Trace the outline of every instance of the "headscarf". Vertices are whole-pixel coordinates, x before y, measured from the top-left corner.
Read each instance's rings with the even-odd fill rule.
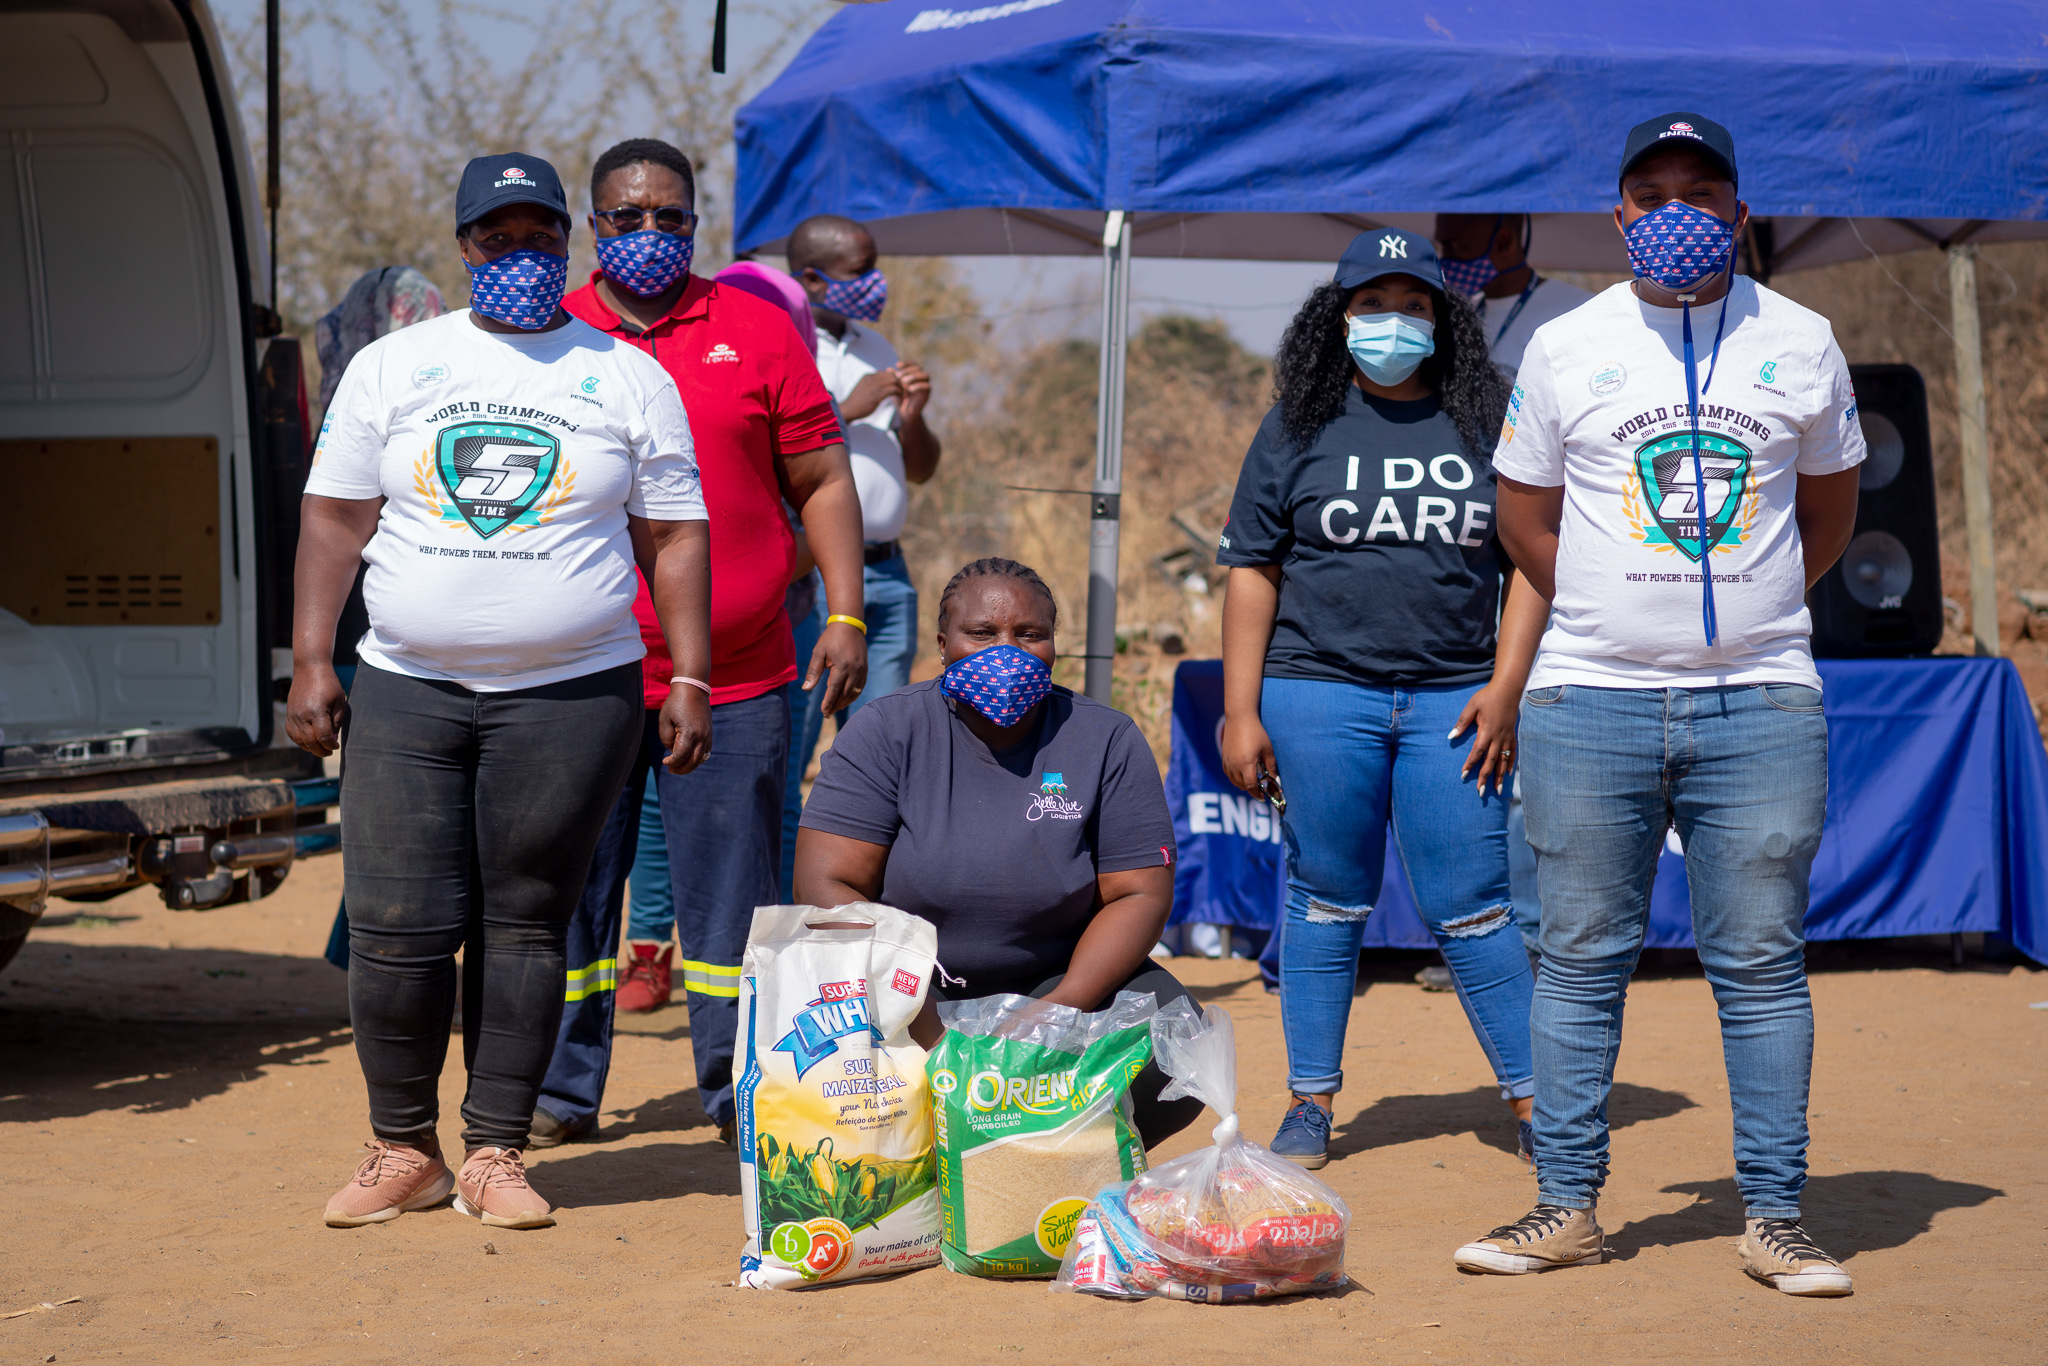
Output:
[[[412,324],[445,314],[447,309],[440,291],[418,270],[409,266],[391,266],[369,270],[353,283],[342,302],[315,324],[315,345],[321,369],[320,403],[323,410],[329,406],[350,360],[371,341]]]
[[[791,275],[752,261],[740,261],[725,267],[715,277],[716,282],[752,294],[785,310],[812,355],[816,354],[816,334],[808,297],[799,283]]]

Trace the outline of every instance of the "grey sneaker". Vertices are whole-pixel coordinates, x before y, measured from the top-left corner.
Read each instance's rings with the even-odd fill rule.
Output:
[[[1782,1292],[1799,1296],[1842,1296],[1852,1294],[1851,1276],[1814,1244],[1795,1219],[1747,1219],[1744,1236],[1736,1245],[1747,1273]]]
[[[1440,963],[1426,967],[1418,972],[1414,980],[1426,991],[1435,992],[1452,992],[1456,989],[1451,971],[1447,965]]]
[[[1517,1157],[1529,1167],[1533,1174],[1536,1170],[1536,1162],[1534,1152],[1534,1135],[1533,1126],[1530,1121],[1517,1119]]]
[[[1579,1210],[1539,1203],[1530,1213],[1514,1223],[1497,1228],[1483,1238],[1456,1249],[1453,1263],[1464,1271],[1493,1274],[1525,1274],[1564,1267],[1599,1263],[1604,1257],[1604,1237],[1592,1210]]]

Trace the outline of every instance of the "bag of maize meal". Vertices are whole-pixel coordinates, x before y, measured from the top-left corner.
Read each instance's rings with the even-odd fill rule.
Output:
[[[935,966],[936,930],[928,922],[887,906],[859,903],[826,910],[803,906],[757,907],[742,960],[739,1006],[744,1039],[744,1070],[736,1088],[745,1242],[741,1258],[741,1285],[758,1288],[796,1288],[883,1275],[930,1265],[937,1259],[940,1236],[924,1053],[907,1032],[923,1007]]]
[[[984,1277],[1046,1277],[1057,1272],[1081,1213],[1101,1188],[1144,1172],[1147,1159],[1133,1119],[1128,1087],[1152,1057],[1150,1020],[1157,1008],[1151,993],[1120,992],[1108,1008],[1094,1014],[1013,994],[939,1005],[946,1032],[929,1059],[943,1232],[940,1257],[951,1270]]]
[[[1227,1013],[1212,1005],[1200,1017],[1186,1000],[1176,1000],[1157,1013],[1151,1029],[1158,1062],[1172,1080],[1160,1099],[1196,1096],[1224,1118],[1212,1131],[1213,1144],[1101,1192],[1079,1220],[1052,1289],[1126,1298],[1163,1297],[1206,1303],[1229,1303],[1334,1288],[1345,1284],[1344,1247],[1350,1212],[1339,1196],[1319,1179],[1241,1135],[1235,1113],[1235,1034]]]

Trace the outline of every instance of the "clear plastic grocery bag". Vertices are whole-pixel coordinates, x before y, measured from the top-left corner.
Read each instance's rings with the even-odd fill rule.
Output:
[[[1074,1231],[1052,1289],[1127,1298],[1164,1297],[1207,1303],[1230,1303],[1334,1288],[1345,1284],[1344,1249],[1350,1211],[1325,1183],[1241,1135],[1237,1116],[1234,1031],[1228,1013],[1211,1005],[1200,1017],[1183,998],[1159,1010],[1152,1025],[1155,1058],[1173,1080],[1160,1097],[1196,1096],[1224,1117],[1212,1132],[1214,1144],[1097,1193]]]

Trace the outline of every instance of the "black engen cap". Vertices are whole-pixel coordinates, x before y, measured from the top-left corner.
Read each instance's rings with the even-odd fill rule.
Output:
[[[1631,167],[1644,157],[1674,142],[1687,146],[1724,170],[1732,183],[1738,181],[1733,137],[1724,126],[1695,113],[1676,112],[1648,120],[1635,126],[1628,135],[1618,178],[1625,177]]]
[[[552,210],[567,222],[570,214],[558,172],[545,160],[526,153],[512,152],[475,158],[466,165],[457,194],[456,213],[458,232],[493,210],[512,203],[529,203]]]
[[[1398,229],[1386,228],[1359,234],[1346,248],[1337,266],[1333,281],[1342,289],[1352,290],[1375,278],[1391,274],[1408,274],[1442,292],[1444,285],[1439,259],[1431,241],[1417,234]]]

